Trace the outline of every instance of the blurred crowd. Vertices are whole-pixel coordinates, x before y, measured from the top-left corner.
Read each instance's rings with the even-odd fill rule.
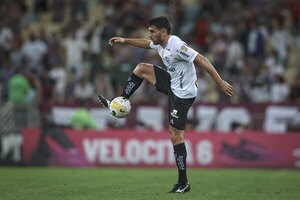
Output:
[[[269,102],[278,103],[285,102],[300,103],[300,60],[299,56],[300,44],[300,6],[298,0],[142,0],[23,0],[0,0],[0,89],[2,102],[11,101],[15,103],[34,103],[38,105],[50,103],[69,104],[84,101],[95,103],[98,91],[109,98],[119,95],[128,76],[139,62],[147,62],[164,66],[155,51],[140,49],[134,47],[118,45],[112,47],[108,46],[108,38],[115,36],[148,38],[148,20],[155,16],[166,15],[172,23],[172,33],[180,37],[201,54],[207,56],[223,78],[233,84],[236,90],[236,95],[231,99],[225,98],[216,87],[215,83],[201,70],[197,70],[200,86],[197,102],[213,102],[225,101],[235,103],[243,102],[264,103]],[[132,101],[137,102],[152,101],[157,102],[161,100],[153,87],[147,83],[143,83],[142,87],[132,96]]]

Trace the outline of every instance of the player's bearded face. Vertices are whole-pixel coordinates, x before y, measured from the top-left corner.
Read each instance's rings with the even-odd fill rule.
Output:
[[[162,34],[160,29],[158,29],[154,26],[150,26],[149,29],[149,36],[150,40],[154,43],[153,44],[157,45],[158,44],[162,44],[163,40],[162,39]]]

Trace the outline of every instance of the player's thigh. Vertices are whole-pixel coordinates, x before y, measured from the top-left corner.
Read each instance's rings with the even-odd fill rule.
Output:
[[[169,97],[169,125],[174,128],[180,130],[185,130],[186,123],[187,119],[188,112],[193,103],[195,99],[196,98],[191,98],[185,99],[177,97],[174,93],[170,93],[168,97]]]
[[[133,72],[138,76],[146,80],[152,84],[153,85],[155,85],[156,81],[156,79],[154,69],[154,65],[146,63],[139,63],[136,68],[135,68]]]
[[[171,91],[171,79],[170,75],[166,70],[161,67],[157,66],[154,66],[154,69],[156,80],[155,86],[157,91],[161,92],[166,95],[170,95],[168,94],[172,93]]]

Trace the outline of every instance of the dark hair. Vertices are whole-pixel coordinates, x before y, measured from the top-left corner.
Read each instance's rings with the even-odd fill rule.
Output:
[[[158,29],[165,28],[167,30],[167,34],[170,34],[171,30],[171,26],[167,18],[168,17],[162,16],[158,17],[156,17],[151,19],[149,22],[149,26],[156,26],[156,28],[160,28]]]

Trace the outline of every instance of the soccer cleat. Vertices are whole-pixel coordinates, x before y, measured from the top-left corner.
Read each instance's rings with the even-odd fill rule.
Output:
[[[97,94],[98,100],[103,107],[109,108],[110,103],[111,102],[102,96],[103,95],[98,94],[98,96]]]
[[[179,183],[175,184],[173,188],[169,193],[185,193],[190,191],[191,187],[188,181],[187,183],[183,184]]]

